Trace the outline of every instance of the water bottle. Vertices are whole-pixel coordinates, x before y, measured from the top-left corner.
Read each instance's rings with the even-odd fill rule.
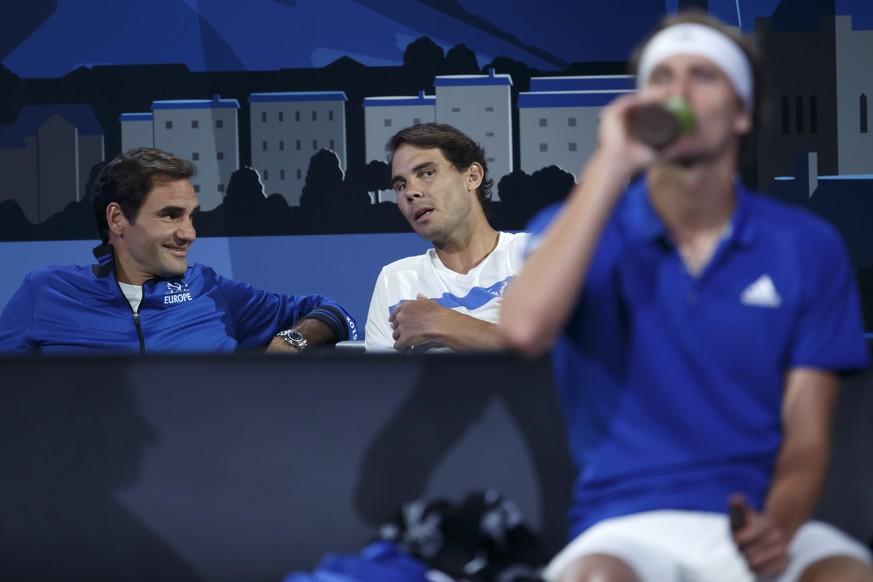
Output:
[[[661,149],[678,139],[681,135],[690,133],[694,129],[695,123],[694,114],[687,102],[679,96],[666,101],[660,102],[648,103],[635,108],[631,111],[629,121],[632,135],[637,139],[657,149]]]

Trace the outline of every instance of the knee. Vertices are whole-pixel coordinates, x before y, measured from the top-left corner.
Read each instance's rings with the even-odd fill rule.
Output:
[[[556,582],[639,582],[637,575],[626,562],[616,557],[606,554],[589,554],[572,561],[557,577]]]
[[[842,556],[834,556],[817,561],[805,569],[797,582],[873,582],[873,569],[866,563],[854,557]]]

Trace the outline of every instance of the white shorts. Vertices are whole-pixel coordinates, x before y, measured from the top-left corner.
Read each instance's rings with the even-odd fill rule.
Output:
[[[727,515],[713,513],[666,510],[640,513],[606,520],[595,525],[578,536],[551,560],[542,576],[548,582],[553,581],[570,562],[584,555],[595,553],[605,553],[621,559],[631,567],[642,581],[673,582],[753,582],[755,578],[730,536]],[[767,580],[774,582],[795,581],[808,566],[824,558],[835,556],[848,556],[872,563],[870,552],[860,543],[831,525],[811,520],[799,529],[789,547],[789,567],[781,574]]]

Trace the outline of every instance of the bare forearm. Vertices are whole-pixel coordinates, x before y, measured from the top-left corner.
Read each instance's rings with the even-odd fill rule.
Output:
[[[815,449],[799,451],[790,457],[780,455],[774,474],[774,478],[765,502],[764,512],[771,517],[774,523],[784,531],[789,538],[793,536],[797,529],[814,514],[823,487],[829,457],[826,447],[819,447]]]
[[[831,419],[838,388],[837,376],[828,372],[808,369],[800,369],[789,372],[783,406],[783,443],[776,461],[773,480],[764,507],[765,512],[790,535],[813,514],[823,488],[829,460]]]
[[[506,290],[500,326],[510,346],[536,356],[547,350],[570,316],[586,277],[591,260],[606,221],[629,176],[602,154],[596,154],[588,164],[581,183],[575,187],[563,209],[543,236],[542,241],[527,260],[522,271]]]
[[[301,333],[306,340],[307,348],[322,345],[332,344],[336,343],[337,338],[333,330],[326,324],[318,319],[310,318],[305,318],[297,322],[292,328]],[[274,337],[267,348],[267,352],[272,353],[296,353],[300,351],[280,337]]]
[[[496,324],[480,320],[468,315],[447,309],[445,318],[435,333],[435,339],[447,347],[455,351],[499,350],[506,347],[505,341]]]

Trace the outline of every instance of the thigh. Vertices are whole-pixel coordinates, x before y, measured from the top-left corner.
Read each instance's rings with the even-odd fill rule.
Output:
[[[789,567],[774,582],[795,582],[809,566],[824,559],[837,556],[854,558],[868,564],[873,564],[869,550],[861,543],[830,524],[817,521],[810,521],[803,525],[797,532],[789,547]]]
[[[612,556],[625,562],[642,581],[673,582],[705,581],[710,582],[741,582],[753,580],[741,556],[731,540],[726,515],[680,511],[653,511],[606,520],[594,526],[576,538],[549,563],[543,577],[548,581],[553,581],[572,564],[578,564],[582,557],[597,554]]]

